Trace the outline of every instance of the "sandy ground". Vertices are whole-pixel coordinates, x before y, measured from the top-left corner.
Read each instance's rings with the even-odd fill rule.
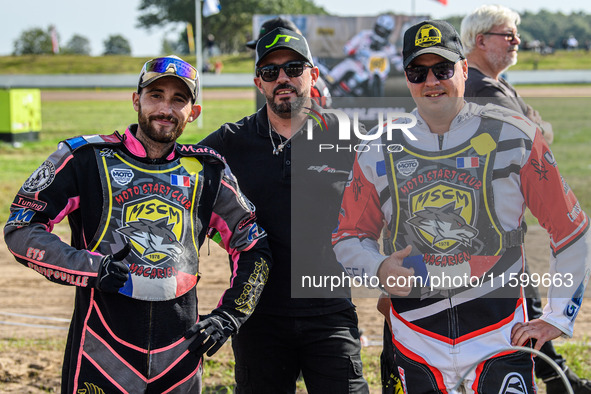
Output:
[[[52,350],[42,350],[31,352],[23,352],[19,346],[11,345],[16,341],[28,341],[38,339],[54,339],[58,342],[66,337],[68,322],[73,306],[73,288],[54,284],[46,280],[39,274],[18,264],[8,251],[2,237],[0,241],[0,322],[0,392],[13,393],[42,393],[59,391],[63,347],[59,345]],[[214,243],[208,248],[206,243],[201,250],[203,277],[199,284],[200,311],[206,312],[214,307],[227,283],[229,275],[225,253]],[[530,226],[526,240],[526,253],[533,272],[545,272],[548,262],[549,251],[548,238],[544,230],[537,226]],[[375,308],[376,298],[356,298],[354,301],[357,306],[360,326],[371,343],[380,343],[383,320]],[[43,92],[44,99],[97,99],[110,99],[123,93],[117,92]],[[591,330],[591,305],[586,303],[578,315],[574,340],[582,340]],[[247,91],[220,90],[215,92],[204,92],[206,97],[214,94],[221,98],[237,97],[239,95],[254,97],[254,93]],[[528,95],[543,96],[545,93],[527,91]],[[567,93],[561,89],[560,93],[567,96],[576,94],[573,92]],[[585,88],[586,95],[591,95],[591,88]],[[125,92],[123,99],[127,99],[130,95]],[[64,231],[63,236],[68,237]]]
[[[67,333],[66,329],[73,306],[73,288],[53,284],[35,272],[16,263],[12,256],[8,251],[2,239],[0,243],[0,331],[0,392],[13,393],[30,393],[57,392],[60,385],[60,376],[63,349],[60,344],[53,350],[44,350],[24,352],[17,346],[5,346],[14,341],[23,340],[48,339],[64,340]],[[200,271],[204,273],[199,285],[200,310],[206,312],[214,307],[227,283],[229,274],[225,252],[214,243],[209,246],[209,256],[207,243],[202,248],[202,267]],[[360,326],[372,345],[377,346],[381,338],[383,319],[375,308],[376,298],[355,298]],[[548,239],[544,230],[536,226],[530,226],[526,241],[526,252],[533,271],[542,272],[547,265],[549,252]],[[577,319],[574,340],[582,340],[591,330],[591,305],[585,303]]]

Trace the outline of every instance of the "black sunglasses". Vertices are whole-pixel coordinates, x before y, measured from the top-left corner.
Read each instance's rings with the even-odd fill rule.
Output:
[[[298,77],[302,75],[305,67],[313,67],[309,62],[301,61],[291,61],[280,65],[267,65],[256,69],[256,75],[262,78],[266,82],[271,82],[276,81],[280,73],[280,69],[284,70],[285,74],[290,78]]]
[[[455,68],[455,63],[451,62],[443,62],[430,66],[410,66],[405,69],[406,75],[409,82],[414,83],[423,83],[427,78],[429,70],[432,70],[435,77],[439,80],[446,80],[451,78],[454,76]]]

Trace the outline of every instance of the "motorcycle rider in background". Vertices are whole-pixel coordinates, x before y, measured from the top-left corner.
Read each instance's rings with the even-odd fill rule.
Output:
[[[389,42],[389,38],[395,27],[395,20],[391,15],[383,14],[376,19],[373,30],[362,30],[351,39],[344,47],[344,51],[347,57],[329,72],[326,78],[333,96],[361,96],[369,94],[383,96],[385,80],[392,64],[397,70],[402,71],[402,58],[395,45]],[[378,88],[369,89],[373,86]]]

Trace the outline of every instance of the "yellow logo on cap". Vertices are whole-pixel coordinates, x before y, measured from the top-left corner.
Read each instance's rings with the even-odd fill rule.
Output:
[[[269,48],[275,45],[279,40],[279,39],[283,37],[285,42],[287,43],[288,42],[292,39],[299,40],[299,38],[292,36],[289,35],[277,34],[273,42],[271,44],[264,46],[267,48]]]
[[[415,37],[415,46],[428,47],[441,43],[442,35],[439,29],[429,24],[426,24],[419,29]]]

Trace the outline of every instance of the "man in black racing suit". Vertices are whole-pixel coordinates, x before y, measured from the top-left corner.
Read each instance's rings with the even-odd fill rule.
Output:
[[[252,312],[268,276],[270,256],[265,233],[257,224],[252,206],[241,193],[223,158],[211,148],[195,145],[181,145],[176,143],[186,124],[199,116],[201,107],[194,104],[198,90],[198,74],[194,67],[174,55],[147,61],[141,72],[137,92],[132,93],[139,124],[130,125],[124,134],[98,135],[72,138],[60,143],[57,150],[27,179],[14,200],[5,229],[5,242],[18,261],[56,283],[76,286],[76,301],[67,342],[62,377],[62,393],[83,392],[201,392],[202,354],[207,351],[210,356],[234,333]],[[196,286],[199,276],[199,250],[209,228],[215,228],[232,258],[231,284],[222,297],[218,307],[207,316],[198,316]],[[70,246],[51,233],[54,226],[67,216],[72,233]]]

